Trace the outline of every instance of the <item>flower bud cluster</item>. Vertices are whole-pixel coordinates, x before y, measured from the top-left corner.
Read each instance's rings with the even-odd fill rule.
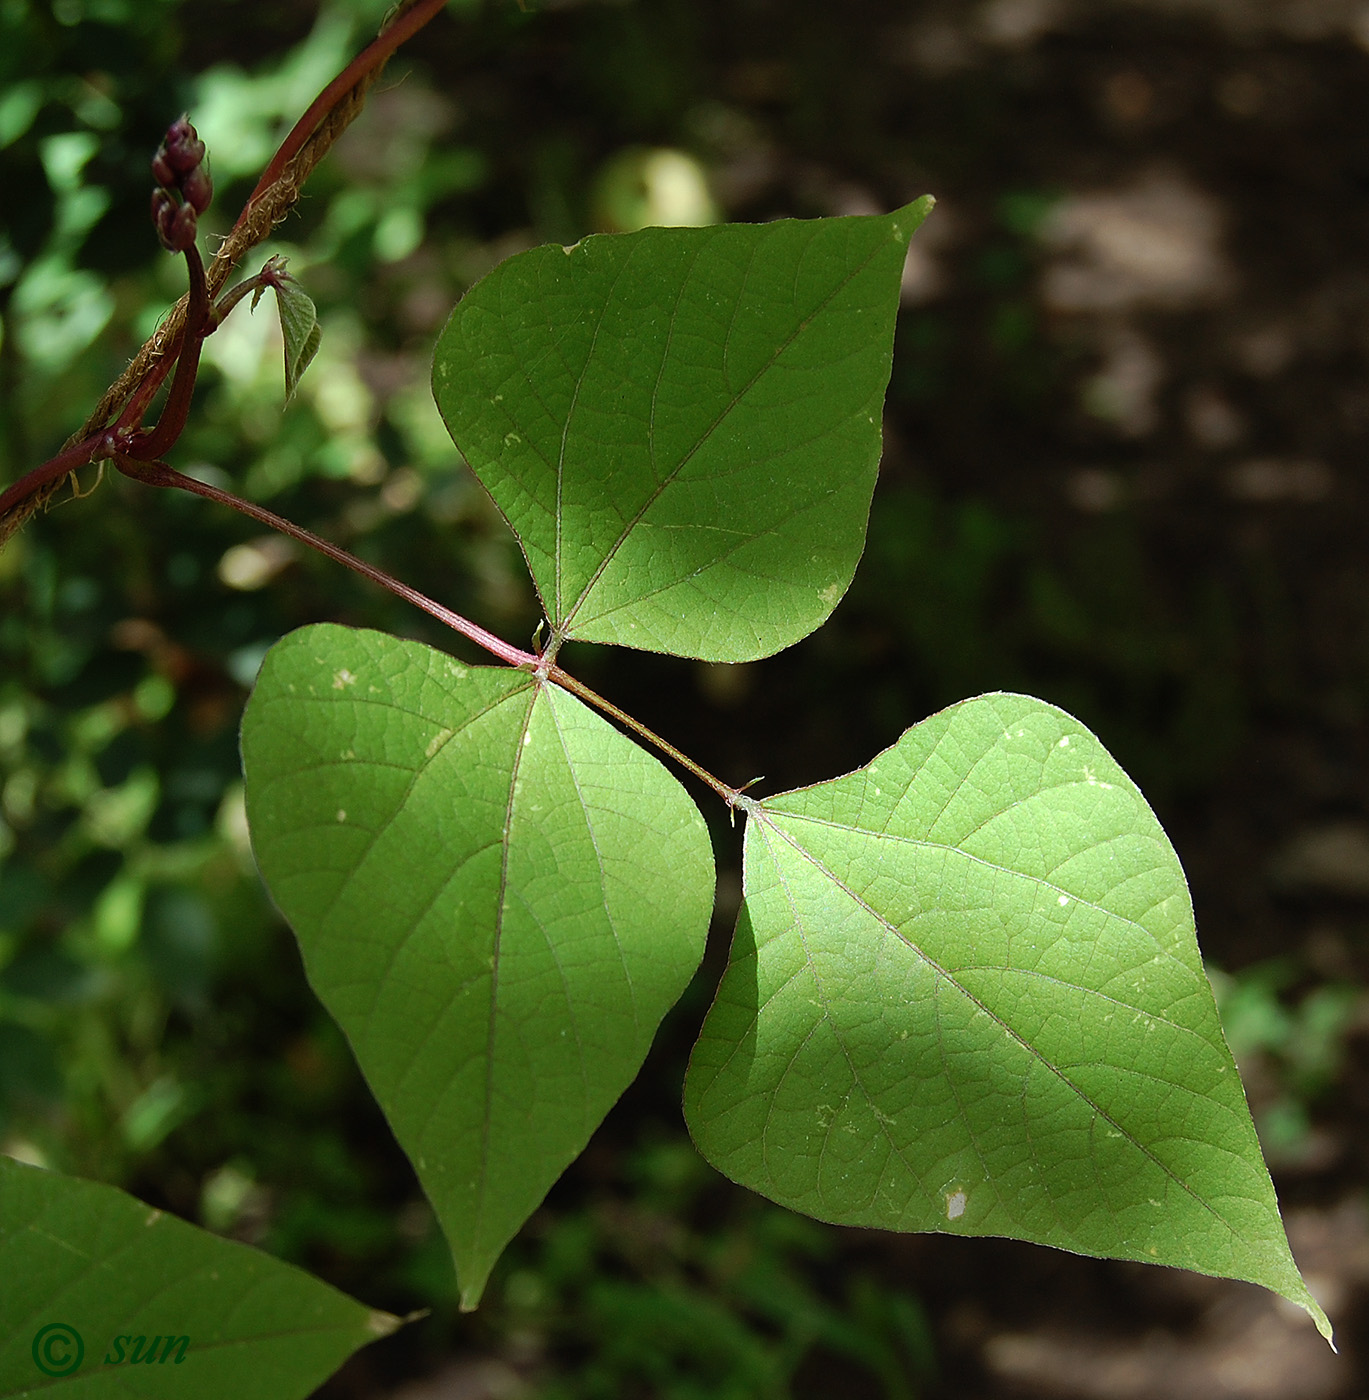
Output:
[[[212,181],[204,161],[207,148],[186,117],[182,116],[169,129],[152,162],[152,173],[159,187],[153,194],[151,210],[153,221],[163,246],[173,252],[183,252],[193,244],[196,236],[198,215],[204,213],[212,199]]]

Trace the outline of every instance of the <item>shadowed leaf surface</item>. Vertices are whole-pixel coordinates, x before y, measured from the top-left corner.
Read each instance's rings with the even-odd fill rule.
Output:
[[[317,353],[321,340],[321,332],[314,303],[293,278],[285,277],[275,285],[275,290],[283,339],[286,400],[293,398],[300,379]]]
[[[160,1397],[187,1396],[234,1400],[248,1394],[267,1400],[288,1400],[309,1395],[355,1350],[397,1329],[400,1319],[365,1307],[304,1272],[240,1243],[223,1239],[150,1207],[115,1188],[0,1158],[0,1396]]]

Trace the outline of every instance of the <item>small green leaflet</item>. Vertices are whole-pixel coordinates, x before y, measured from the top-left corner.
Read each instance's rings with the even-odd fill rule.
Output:
[[[731,1178],[803,1213],[841,1224],[1020,1238],[1085,1254],[1165,1264],[1261,1284],[1302,1306],[1329,1340],[1330,1325],[1294,1266],[1238,1076],[1199,957],[1186,883],[1171,844],[1135,786],[1082,724],[1031,697],[997,694],[961,702],[917,725],[863,770],[760,802],[746,800],[744,897],[727,971],[690,1062],[685,1112],[700,1152]]]
[[[132,1395],[203,1400],[292,1400],[309,1395],[357,1349],[397,1329],[400,1319],[363,1306],[302,1271],[242,1244],[218,1237],[151,1208],[116,1188],[32,1167],[0,1155],[0,1385],[0,1397],[76,1397],[103,1400]],[[133,1367],[134,1341],[142,1359]],[[156,1359],[149,1362],[147,1346],[155,1346]]]
[[[542,247],[506,260],[465,295],[438,340],[433,391],[449,431],[519,538],[554,634],[726,662],[767,656],[803,638],[826,620],[848,587],[861,552],[881,448],[882,403],[891,367],[893,326],[908,241],[933,204],[926,198],[886,216],[669,229],[588,238],[570,248]]]
[[[292,633],[268,653],[243,719],[242,744],[252,842],[264,879],[299,939],[310,983],[348,1036],[363,1072],[424,1186],[452,1246],[464,1307],[474,1307],[499,1254],[638,1072],[661,1018],[683,991],[702,957],[713,897],[713,856],[703,821],[686,792],[659,763],[567,692],[509,668],[468,667],[428,647],[372,632],[321,624]]]
[[[276,277],[270,284],[275,293],[283,341],[286,403],[293,397],[300,379],[318,351],[321,341],[321,334],[315,305],[296,280],[284,271],[286,259],[277,255],[269,260],[263,270],[275,271]],[[264,289],[260,286],[253,295],[252,306],[254,311]]]

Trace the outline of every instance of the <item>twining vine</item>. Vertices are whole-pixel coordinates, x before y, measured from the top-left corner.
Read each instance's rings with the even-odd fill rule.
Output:
[[[101,398],[84,425],[54,457],[22,476],[0,495],[0,547],[39,509],[46,507],[70,473],[98,461],[114,460],[122,471],[128,462],[150,462],[170,449],[182,431],[194,385],[200,346],[240,297],[231,293],[216,309],[213,302],[245,255],[265,239],[293,208],[310,173],[363,108],[367,94],[398,47],[424,27],[444,6],[447,0],[400,0],[381,28],[380,34],[321,92],[276,151],[234,225],[206,269],[194,243],[197,216],[203,213],[213,192],[207,175],[191,178],[191,191],[205,202],[199,209],[181,183],[205,154],[181,171],[174,162],[195,152],[175,125],[153,165],[162,199],[154,194],[153,219],[165,246],[186,256],[191,288]],[[141,426],[157,393],[174,367],[182,387],[174,388],[156,428],[150,433]],[[190,143],[198,140],[187,122]]]

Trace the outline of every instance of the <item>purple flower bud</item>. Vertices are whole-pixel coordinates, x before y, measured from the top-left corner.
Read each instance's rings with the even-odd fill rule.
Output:
[[[197,231],[197,215],[193,205],[187,203],[179,206],[176,210],[171,225],[169,244],[172,252],[183,252],[194,243]]]
[[[198,164],[181,178],[180,187],[185,199],[199,214],[203,214],[211,203],[213,191],[212,180],[207,169],[203,164]]]
[[[163,246],[170,252],[183,252],[193,244],[197,231],[197,217],[195,207],[188,203],[178,204],[170,193],[158,189],[152,196],[152,218]]]
[[[152,194],[151,207],[151,217],[160,239],[165,247],[171,248],[170,240],[172,223],[178,207],[174,199],[166,190],[158,189]]]
[[[152,159],[152,173],[157,185],[166,189],[174,188],[177,179],[176,174],[168,162],[161,149]]]
[[[199,139],[195,130],[186,117],[182,116],[167,131],[160,154],[164,155],[167,164],[178,174],[184,174],[194,169],[203,160],[206,150],[205,143]]]

